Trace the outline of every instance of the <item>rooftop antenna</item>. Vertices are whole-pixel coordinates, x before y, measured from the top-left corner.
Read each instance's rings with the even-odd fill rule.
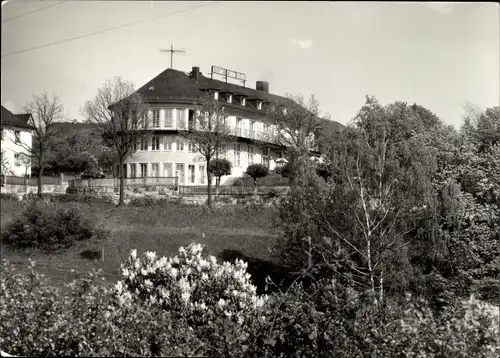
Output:
[[[173,57],[174,53],[183,53],[183,54],[187,51],[180,49],[174,49],[173,45],[172,44],[169,50],[168,48],[166,49],[164,48],[157,51],[165,53],[170,53],[170,68],[173,68]]]

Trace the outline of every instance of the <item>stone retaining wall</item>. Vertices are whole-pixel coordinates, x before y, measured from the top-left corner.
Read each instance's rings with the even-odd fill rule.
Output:
[[[37,193],[38,190],[38,186],[26,185],[21,185],[5,184],[1,189],[1,193]],[[67,182],[57,185],[46,184],[42,185],[42,193],[65,193],[68,186]]]

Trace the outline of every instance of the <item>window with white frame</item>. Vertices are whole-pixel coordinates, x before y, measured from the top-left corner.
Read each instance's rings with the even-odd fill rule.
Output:
[[[164,163],[164,176],[167,177],[174,177],[173,167],[173,163]]]
[[[220,92],[216,91],[214,93],[214,99],[217,100],[219,99],[219,93]]]
[[[137,152],[138,150],[138,141],[134,141],[134,143],[132,145],[132,150],[133,152]]]
[[[178,112],[178,128],[183,129],[185,128],[186,124],[186,113],[185,109],[180,109],[176,112]]]
[[[137,164],[134,163],[130,164],[130,178],[136,178],[137,174],[136,169],[136,165]]]
[[[160,137],[158,136],[153,136],[152,138],[152,142],[151,149],[152,151],[156,151],[160,150]]]
[[[164,145],[163,149],[166,151],[172,151],[172,137],[168,135],[165,135],[163,138]]]
[[[241,144],[234,144],[234,152],[233,165],[238,166],[242,165],[241,164],[241,160],[240,162],[241,156]]]
[[[165,109],[165,118],[164,127],[167,128],[172,128],[173,124],[173,110],[171,109]]]
[[[191,184],[195,184],[195,165],[188,165],[188,182]]]
[[[147,163],[140,163],[140,176],[143,178],[147,177]]]
[[[179,180],[179,184],[184,184],[185,182],[184,164],[179,163],[177,164],[176,165],[176,175],[178,175]]]
[[[228,93],[227,92],[226,97],[228,103],[232,103],[232,94]]]
[[[249,165],[255,164],[254,163],[254,150],[253,146],[249,146],[248,148],[249,156],[248,154],[249,160]]]
[[[17,144],[21,142],[21,132],[19,130],[16,130],[15,132],[14,130],[15,142]]]
[[[188,151],[192,153],[196,152],[195,146],[190,140],[188,143]]]
[[[147,151],[148,149],[148,143],[147,138],[143,138],[141,139],[140,150],[143,151]]]
[[[159,163],[152,163],[151,166],[151,177],[158,177],[159,175]]]
[[[198,184],[203,185],[205,184],[205,166],[203,165],[199,165],[199,179]]]
[[[243,106],[245,106],[246,102],[246,100],[243,96],[240,100],[240,104]]]
[[[159,128],[160,126],[160,111],[158,110],[153,110],[152,113],[152,127],[155,128]]]
[[[262,153],[262,164],[263,164],[268,167],[269,167],[269,149],[267,148],[263,148]]]
[[[176,151],[184,151],[184,141],[182,137],[178,136],[176,139]]]

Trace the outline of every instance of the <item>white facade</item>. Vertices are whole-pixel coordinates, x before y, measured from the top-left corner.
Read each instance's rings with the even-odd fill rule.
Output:
[[[160,134],[151,135],[144,144],[138,143],[136,150],[125,160],[125,171],[126,177],[167,177],[178,176],[180,185],[207,185],[206,163],[204,158],[199,153],[193,152],[189,140],[174,131],[181,128],[182,123],[188,124],[189,112],[189,105],[167,105],[150,107],[151,131],[156,130]],[[283,156],[282,152],[276,148],[265,147],[261,144],[251,143],[247,139],[258,139],[271,138],[275,130],[273,125],[263,117],[259,119],[246,118],[242,116],[227,116],[225,125],[238,137],[239,141],[226,144],[226,153],[219,155],[231,161],[233,166],[231,175],[222,177],[222,183],[225,183],[243,175],[250,164],[261,163],[267,165],[271,171],[275,168],[275,160]]]
[[[31,163],[23,159],[26,155],[28,153],[25,148],[31,148],[32,144],[32,134],[30,130],[14,127],[2,127],[3,135],[1,142],[1,149],[6,159],[6,165],[7,169],[2,174],[7,175],[24,177],[26,175],[31,176]]]

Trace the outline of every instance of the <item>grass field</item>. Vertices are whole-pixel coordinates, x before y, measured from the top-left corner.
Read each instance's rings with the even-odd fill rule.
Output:
[[[179,247],[194,241],[205,245],[206,252],[219,257],[226,250],[237,250],[247,256],[261,260],[270,260],[269,249],[274,243],[278,233],[272,228],[276,210],[268,207],[252,208],[229,206],[210,211],[203,207],[172,203],[159,207],[124,207],[116,208],[113,204],[97,201],[87,204],[79,204],[84,215],[97,225],[108,229],[111,233],[110,238],[100,242],[81,242],[66,251],[55,254],[32,251],[16,251],[2,244],[2,257],[18,265],[19,269],[27,269],[29,258],[35,260],[39,271],[45,274],[55,284],[61,284],[88,272],[93,268],[101,268],[108,280],[115,281],[118,276],[119,265],[128,257],[130,250],[137,249],[138,253],[146,251],[154,251],[161,256],[175,255]],[[7,199],[2,199],[1,232],[22,212],[25,204]],[[91,260],[81,256],[83,251],[93,251],[100,254],[97,260]],[[61,207],[70,207],[73,203],[57,203],[50,210],[56,210]],[[100,256],[104,251],[104,261]]]

